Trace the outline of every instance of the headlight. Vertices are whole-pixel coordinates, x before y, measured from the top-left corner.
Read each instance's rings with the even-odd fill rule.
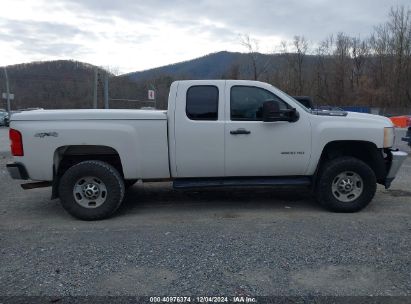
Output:
[[[395,141],[395,128],[393,127],[385,127],[384,130],[384,136],[383,147],[385,148],[389,148],[393,146]]]

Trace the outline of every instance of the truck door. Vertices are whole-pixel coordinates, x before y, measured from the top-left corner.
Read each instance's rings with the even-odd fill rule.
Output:
[[[174,120],[175,128],[175,144],[173,145],[175,149],[175,169],[177,177],[219,177],[224,176],[224,97],[225,81],[181,81],[179,83],[176,97],[175,114]]]
[[[226,176],[268,176],[303,175],[309,162],[311,151],[311,128],[308,113],[300,109],[300,116],[297,122],[280,121],[276,122],[263,122],[261,112],[263,103],[269,99],[278,102],[281,110],[292,107],[267,88],[237,84],[233,81],[226,81],[226,96],[227,102],[226,107],[225,146],[225,166]]]

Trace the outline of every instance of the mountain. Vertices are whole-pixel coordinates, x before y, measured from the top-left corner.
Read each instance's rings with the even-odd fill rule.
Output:
[[[36,62],[7,66],[7,70],[10,86],[10,92],[15,95],[15,99],[11,103],[12,110],[35,107],[40,107],[48,109],[75,108],[91,108],[93,104],[93,96],[95,69],[97,68],[99,76],[98,83],[98,107],[103,108],[103,75],[107,72],[90,64],[76,61],[66,60],[52,61]],[[130,92],[141,91],[146,90],[141,88],[133,81],[121,76],[117,77],[110,73],[110,92],[114,97],[127,98],[123,96]],[[6,92],[5,76],[2,68],[0,68],[0,92]],[[114,104],[114,106],[120,107],[135,108],[136,104]],[[0,100],[0,108],[6,109],[6,101]]]
[[[210,54],[194,59],[147,70],[130,73],[123,75],[137,81],[150,79],[165,75],[180,79],[219,79],[227,75],[234,66],[242,66],[243,74],[247,72],[244,69],[245,63],[249,61],[249,54],[234,52],[221,51],[219,52]],[[256,57],[259,62],[265,63],[269,63],[269,65],[276,65],[275,57],[272,55],[256,53]],[[278,60],[281,57],[276,57]]]
[[[147,102],[147,90],[154,86],[157,92],[157,107],[163,109],[167,107],[168,88],[174,80],[185,79],[253,79],[253,73],[250,54],[222,51],[191,60],[143,71],[134,72],[118,76],[110,74],[109,87],[110,98],[128,100],[114,101],[110,102],[110,108],[136,108],[153,105]],[[15,94],[15,99],[12,103],[12,110],[31,107],[54,108],[92,108],[93,100],[94,72],[96,67],[90,64],[71,60],[36,62],[7,66],[10,83],[10,91]],[[273,55],[254,53],[254,59],[260,71],[279,71],[286,61],[286,54]],[[98,107],[103,108],[103,74],[107,72],[98,67],[99,74],[98,89]],[[1,68],[0,73],[0,90],[5,93],[5,81],[4,74]],[[260,79],[264,81],[270,81],[268,74],[261,73]],[[0,103],[0,108],[7,108],[3,99]],[[308,55],[307,64],[311,61]],[[131,101],[129,100],[140,100],[141,102]]]
[[[15,99],[12,103],[12,110],[16,110],[22,108],[33,107],[56,108],[80,108],[88,106],[87,102],[91,100],[94,70],[94,66],[86,63],[61,60],[55,61],[37,62],[8,66],[7,69],[10,85],[10,92],[15,94]],[[5,78],[2,67],[0,70],[0,90],[5,93]],[[4,102],[0,108],[6,108]]]
[[[388,107],[409,108],[411,98],[409,78],[403,77],[402,82],[397,82],[398,76],[395,60],[382,56],[373,55],[353,58],[348,55],[342,56],[334,54],[301,56],[297,53],[265,54],[256,53],[248,54],[228,52],[223,51],[198,58],[149,70],[130,73],[118,76],[110,74],[109,85],[110,108],[137,108],[154,105],[147,101],[147,90],[154,87],[156,91],[156,106],[160,109],[166,109],[169,86],[173,81],[181,79],[256,79],[270,83],[291,95],[302,95],[313,96],[317,104],[348,105],[367,105]],[[7,67],[11,93],[15,93],[15,99],[12,103],[12,110],[31,107],[56,108],[90,108],[93,104],[94,72],[96,67],[87,63],[59,60],[15,65]],[[103,75],[107,72],[99,68],[98,107],[103,108]],[[0,92],[5,92],[4,70],[0,67]],[[5,108],[5,103],[3,99],[0,103],[0,108]],[[411,75],[405,68],[402,75]],[[409,57],[403,57],[409,60],[403,62],[411,62]]]
[[[132,80],[141,80],[154,78],[160,75],[166,75],[181,78],[189,77],[193,79],[207,79],[220,78],[235,63],[241,60],[244,54],[238,53],[233,53],[224,51],[222,52],[214,53],[198,58],[174,64],[172,64],[156,68],[127,74]]]
[[[10,84],[10,92],[15,94],[15,99],[12,103],[12,110],[31,107],[54,108],[91,108],[93,100],[94,71],[97,67],[87,63],[69,60],[59,60],[27,63],[8,66],[7,68]],[[191,60],[143,71],[135,72],[117,76],[110,74],[110,98],[140,100],[144,102],[126,101],[114,101],[110,103],[110,107],[117,108],[137,108],[152,105],[144,101],[147,97],[147,90],[154,85],[157,91],[157,107],[166,108],[168,90],[172,81],[180,79],[208,79],[231,78],[249,78],[249,54],[237,53],[222,51]],[[103,108],[103,69],[98,68],[99,73],[98,92],[98,107]],[[273,60],[273,55],[256,54],[259,64],[267,64],[272,65],[280,60]],[[0,70],[0,93],[5,91],[5,79],[2,67]],[[7,108],[3,99],[0,103],[0,108]]]

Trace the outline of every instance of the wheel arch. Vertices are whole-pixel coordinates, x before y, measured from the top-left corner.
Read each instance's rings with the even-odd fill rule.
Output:
[[[338,140],[329,142],[325,145],[320,156],[314,176],[314,184],[316,184],[316,178],[321,169],[322,166],[329,160],[344,156],[349,156],[357,158],[367,164],[374,172],[377,179],[377,182],[383,184],[387,173],[386,166],[383,153],[383,149],[377,147],[375,143],[369,141],[349,140]]]
[[[123,166],[120,155],[117,150],[111,147],[103,145],[67,145],[65,146],[61,146],[55,149],[53,159],[53,171],[52,194],[53,199],[59,197],[58,190],[58,186],[61,176],[65,173],[67,169],[83,161],[92,160],[97,160],[105,162],[113,166],[120,174],[124,178]]]

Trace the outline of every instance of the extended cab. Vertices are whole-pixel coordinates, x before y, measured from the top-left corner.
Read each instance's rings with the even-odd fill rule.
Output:
[[[52,198],[60,197],[63,207],[75,217],[87,220],[101,219],[111,216],[122,202],[126,188],[138,180],[144,182],[172,180],[175,188],[225,186],[298,186],[311,187],[321,205],[331,210],[341,212],[352,212],[360,210],[372,200],[378,183],[389,187],[407,154],[400,151],[393,151],[394,129],[390,119],[380,116],[339,111],[316,111],[308,109],[291,97],[269,84],[252,81],[222,80],[175,81],[169,90],[168,111],[132,110],[39,110],[12,115],[10,127],[11,150],[15,161],[7,166],[12,178],[33,180],[42,182],[23,185],[27,188],[48,185],[52,185]]]

